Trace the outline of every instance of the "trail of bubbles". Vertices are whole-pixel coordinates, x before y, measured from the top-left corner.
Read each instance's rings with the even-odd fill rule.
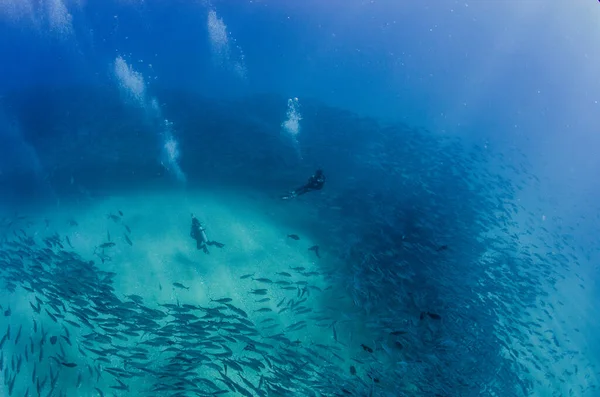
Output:
[[[181,168],[178,161],[180,156],[179,145],[174,135],[172,127],[173,123],[162,117],[162,112],[157,99],[152,97],[148,97],[145,83],[143,75],[139,72],[134,70],[120,55],[115,59],[114,72],[119,82],[120,87],[123,92],[139,106],[142,107],[153,124],[160,119],[160,132],[157,134],[162,137],[161,150],[161,163],[180,183],[185,183],[187,179],[185,174]]]
[[[145,93],[146,89],[144,80],[142,74],[134,70],[121,56],[117,56],[114,66],[114,71],[117,78],[118,78],[121,89],[133,99],[141,106],[143,107],[145,102]]]
[[[0,0],[0,19],[5,20],[10,23],[24,23],[29,24],[37,29],[43,34],[46,29],[55,35],[61,38],[71,37],[73,34],[73,18],[67,6],[63,0],[47,0],[43,1],[23,0]],[[80,6],[79,2],[75,0],[71,0],[70,3]]]
[[[222,18],[220,18],[217,14],[213,7],[208,13],[207,25],[213,60],[216,65],[228,69],[242,79],[246,79],[247,71],[244,60],[244,55],[240,46],[235,44],[236,40],[230,37],[227,27]],[[235,53],[232,57],[232,50],[231,41],[234,42]]]
[[[27,19],[32,20],[34,15],[34,8],[33,1],[29,0],[0,0],[0,16],[12,22],[17,22],[23,19]]]
[[[176,178],[180,183],[185,183],[187,179],[180,166],[178,161],[180,154],[178,147],[178,143],[173,136],[172,127],[173,123],[165,119],[164,143],[163,148],[163,155],[166,161],[162,162],[163,166],[169,170]]]
[[[71,35],[73,32],[72,16],[65,5],[61,0],[50,0],[46,3],[48,22],[51,31],[57,34],[61,37],[65,37]]]
[[[286,115],[287,119],[281,124],[284,134],[287,138],[291,140],[297,153],[299,158],[302,159],[302,155],[300,149],[298,140],[298,136],[300,132],[300,122],[302,118],[300,111],[299,99],[297,97],[288,99],[288,105]]]
[[[221,18],[218,17],[215,10],[210,10],[208,14],[208,30],[211,47],[215,61],[219,64],[229,62],[230,55],[229,48],[229,41],[226,26]]]

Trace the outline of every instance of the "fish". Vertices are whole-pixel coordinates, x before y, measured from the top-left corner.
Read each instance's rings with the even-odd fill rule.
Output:
[[[118,212],[121,217],[123,216],[123,212],[119,210]]]
[[[288,234],[287,237],[297,241],[298,240],[301,238],[297,235],[295,234]]]
[[[317,245],[315,245],[307,249],[310,251],[314,251],[317,257],[317,258],[321,258],[319,252],[319,246]]]
[[[116,223],[117,223],[122,219],[118,216],[113,214],[107,214],[107,219],[110,219]]]
[[[231,302],[234,299],[230,298],[222,298],[220,299],[212,299],[209,301],[213,302],[220,303],[222,304]]]
[[[380,382],[379,378],[371,376],[370,374],[367,374],[368,377],[373,380],[374,383],[378,383]]]
[[[22,325],[20,326],[15,339],[14,344],[17,345],[21,336],[22,326]]]
[[[272,280],[271,280],[267,278],[253,278],[253,281],[256,281],[270,284],[271,282],[272,284]]]
[[[45,311],[52,320],[56,323],[58,323],[57,317],[49,311],[47,310],[49,309],[45,309]]]
[[[8,392],[9,396],[11,396],[14,388],[14,386],[16,379],[16,375],[12,378],[13,379],[8,381]]]
[[[289,277],[293,276],[289,273],[285,272],[278,272],[275,274],[282,276]]]
[[[125,225],[123,225],[129,234],[131,234],[131,230],[129,226],[124,224]]]
[[[359,345],[363,348],[363,350],[369,353],[373,353],[373,349],[368,346],[364,344]]]
[[[269,299],[271,298],[264,298],[262,299],[254,301],[258,303],[263,303],[271,300]]]
[[[352,375],[356,375],[357,372],[355,367],[354,366],[350,366],[350,374]]]
[[[75,327],[80,328],[81,326],[80,324],[71,320],[67,320],[65,319],[64,321]]]
[[[72,368],[77,366],[77,364],[76,363],[66,362],[61,362],[61,366],[62,365],[66,367]]]
[[[50,342],[52,345],[56,344],[57,340],[57,336],[51,336],[49,340],[50,340]]]
[[[240,279],[246,279],[252,277],[253,277],[254,273],[250,273],[252,274],[246,274],[241,276]]]
[[[129,386],[124,383],[118,379],[115,380],[120,384],[118,385],[109,386],[110,388],[118,390],[125,390],[129,391]]]
[[[190,288],[183,285],[183,284],[176,282],[177,283],[173,283],[173,286],[180,289],[184,289],[189,290]]]
[[[124,237],[127,243],[131,246],[133,245],[132,242],[129,237],[125,234],[124,233]]]
[[[107,242],[102,244],[97,248],[104,249],[114,247],[116,244],[113,242]]]
[[[262,312],[260,313],[268,312],[272,312],[272,309],[270,308],[261,308],[259,309],[254,311],[257,312]]]
[[[306,321],[302,321],[299,321],[287,327],[286,326],[286,331],[296,331],[299,329],[304,328],[305,324],[306,326]]]
[[[131,295],[125,295],[125,297],[135,302],[140,304],[143,303],[143,299],[141,296],[133,294],[129,294]]]
[[[266,295],[267,293],[267,289],[254,289],[249,292],[249,293],[257,295]]]
[[[443,251],[448,249],[448,245],[443,245],[439,246],[436,250],[438,252]]]
[[[10,316],[12,312],[10,307],[8,307],[8,309],[4,311],[4,316],[6,317]]]
[[[420,320],[422,320],[426,317],[425,316],[431,317],[429,318],[436,320],[440,320],[441,318],[442,317],[438,314],[429,312],[421,312],[420,316]]]

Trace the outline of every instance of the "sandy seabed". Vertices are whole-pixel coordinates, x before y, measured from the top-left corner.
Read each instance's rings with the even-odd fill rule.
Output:
[[[302,346],[330,345],[343,374],[352,364],[363,378],[367,369],[360,364],[365,353],[359,346],[363,342],[373,346],[369,331],[353,315],[352,301],[343,293],[343,286],[334,286],[323,274],[339,264],[336,252],[320,242],[315,229],[324,227],[309,200],[281,201],[264,193],[229,189],[220,191],[185,190],[175,191],[153,191],[111,196],[78,205],[58,206],[31,216],[25,231],[41,244],[42,239],[56,233],[67,242],[64,249],[76,251],[85,260],[94,260],[100,270],[115,273],[114,284],[116,296],[125,301],[132,295],[142,298],[146,306],[159,309],[165,304],[210,306],[217,299],[232,298],[231,304],[244,310],[264,335],[281,333]],[[576,300],[587,302],[589,298],[573,277],[560,283],[560,293],[549,291],[549,295],[532,314],[533,319],[550,303],[556,309],[552,321],[548,318],[541,337],[531,334],[531,348],[508,342],[513,347],[544,360],[554,361],[554,376],[559,377],[566,371],[572,372],[581,385],[594,384],[594,367],[573,361],[574,355],[563,352],[587,346],[571,328],[585,326],[585,306],[570,311]],[[34,295],[19,289],[3,300],[3,310],[10,306],[13,315],[0,318],[0,330],[10,324],[14,332],[22,324],[25,342],[32,334],[30,302],[35,301]],[[528,364],[526,355],[515,359],[528,367],[530,374],[525,376],[535,379],[535,396],[554,396],[559,389],[566,394],[578,395],[578,386],[562,384],[549,374]],[[298,298],[298,290],[285,290],[274,284],[255,280],[260,278],[305,282],[315,287],[303,303],[311,312],[299,315],[290,310],[281,312],[280,302]],[[107,388],[115,382],[104,377],[98,382],[81,382],[76,379],[85,369],[71,372],[63,371],[60,382],[67,395],[96,396],[95,387]],[[209,239],[225,244],[222,249],[211,245],[209,255],[197,249],[195,241],[189,236],[192,213],[205,225]],[[120,395],[146,395],[152,384],[134,381],[131,385],[131,391]],[[380,351],[375,358],[384,370],[398,364]],[[32,374],[32,366],[25,366],[23,378],[16,387],[21,394]],[[51,333],[62,333],[61,327],[46,319],[42,323]],[[288,327],[310,317],[307,326],[299,331],[285,331]],[[81,340],[88,329],[71,329],[74,340]],[[77,355],[77,350],[66,347],[70,355],[84,363],[90,360]],[[253,295],[252,289],[268,289],[267,295]],[[547,357],[549,346],[561,360]],[[320,258],[308,248],[319,245]],[[98,247],[107,242],[116,244],[103,250]],[[199,370],[199,374],[210,378],[215,374]],[[257,384],[259,379],[249,374],[247,379]],[[335,334],[330,324],[336,320]],[[299,239],[289,238],[290,234],[298,235]],[[5,348],[3,353],[7,358],[10,352]],[[103,262],[98,254],[106,255]],[[4,385],[5,375],[0,373]]]
[[[323,273],[328,266],[335,266],[334,257],[310,235],[317,222],[315,209],[301,200],[286,202],[257,192],[229,191],[212,191],[144,192],[120,196],[114,195],[80,205],[59,206],[30,217],[25,231],[40,243],[45,238],[56,234],[62,238],[65,249],[74,251],[86,260],[94,260],[99,270],[115,273],[113,286],[117,297],[127,302],[133,294],[148,307],[164,310],[163,304],[215,306],[214,299],[231,298],[231,304],[245,311],[263,335],[281,334],[303,346],[334,345],[336,358],[347,372],[352,354],[360,353],[360,348],[347,346],[361,327],[346,322],[337,325],[335,337],[331,325],[332,309],[342,312],[343,306],[352,304],[330,286]],[[27,340],[32,333],[30,302],[35,302],[35,294],[18,289],[5,303],[13,311],[9,321],[15,330],[23,323]],[[59,380],[67,394],[96,396],[95,386],[106,387],[116,382],[102,379],[97,384],[77,381],[74,373]],[[209,255],[197,249],[196,243],[190,236],[191,213],[204,224],[209,239],[223,243],[224,247],[209,246]],[[301,300],[299,288],[284,288],[275,284],[279,279],[312,287],[302,294],[305,313],[282,309],[292,300]],[[135,380],[128,395],[143,394],[151,385]],[[63,333],[60,325],[44,319],[42,323],[51,334]],[[89,329],[68,327],[75,341],[81,340]],[[89,359],[81,356],[75,348],[66,347],[69,356],[81,360],[81,369]],[[307,318],[313,318],[299,331],[285,329]],[[26,365],[24,379],[31,379],[33,369]],[[268,289],[267,295],[257,295],[250,292],[257,289]],[[15,386],[22,392],[28,386],[26,381]],[[309,248],[319,244],[319,257]],[[249,374],[247,379],[257,384],[259,380]],[[102,249],[102,245],[109,242],[115,245]],[[120,359],[113,361],[118,367]],[[53,345],[47,354],[52,354]]]

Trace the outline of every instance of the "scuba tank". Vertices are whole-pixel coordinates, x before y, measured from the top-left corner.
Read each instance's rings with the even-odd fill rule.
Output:
[[[192,223],[190,235],[193,238],[200,244],[201,243],[207,243],[208,239],[205,232],[205,229],[196,217],[192,214]]]
[[[203,224],[199,224],[198,230],[200,239],[203,243],[207,244],[208,243],[208,239],[206,234],[205,232],[205,228],[201,225]]]

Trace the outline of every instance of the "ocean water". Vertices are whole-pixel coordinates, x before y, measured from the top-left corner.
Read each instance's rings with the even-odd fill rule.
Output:
[[[599,226],[600,62],[598,51],[600,4],[590,1],[575,4],[544,2],[296,1],[0,0],[0,396],[425,396],[600,396]],[[326,177],[322,186],[309,184],[318,169]]]

